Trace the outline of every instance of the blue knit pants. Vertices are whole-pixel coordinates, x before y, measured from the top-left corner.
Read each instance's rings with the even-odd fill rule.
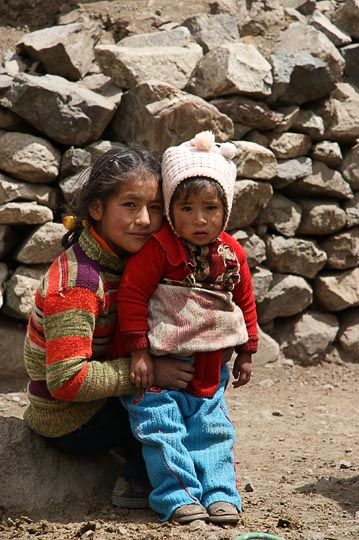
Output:
[[[153,490],[149,498],[150,506],[158,515],[160,521],[168,521],[175,509],[183,505],[197,503],[207,508],[214,502],[222,501],[231,503],[241,510],[241,500],[236,487],[235,462],[233,450],[235,439],[235,431],[230,419],[223,395],[228,376],[228,366],[223,366],[220,386],[213,398],[199,398],[183,392],[173,391],[147,391],[140,395],[121,398],[123,403],[128,410],[133,434],[143,445],[143,454]]]

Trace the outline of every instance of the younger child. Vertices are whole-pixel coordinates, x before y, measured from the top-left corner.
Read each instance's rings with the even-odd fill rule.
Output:
[[[150,505],[162,521],[169,520],[186,523],[196,519],[206,519],[218,523],[236,523],[241,506],[240,496],[236,488],[235,466],[233,452],[235,434],[224,399],[224,392],[228,379],[228,368],[225,361],[235,346],[236,354],[233,370],[234,388],[248,383],[251,373],[251,356],[257,349],[256,313],[250,274],[244,250],[232,237],[224,232],[231,210],[237,166],[230,160],[234,155],[234,146],[228,142],[217,147],[212,132],[201,132],[192,141],[168,149],[164,154],[162,166],[165,211],[168,221],[128,263],[121,282],[118,300],[119,331],[116,335],[113,349],[124,347],[131,355],[131,381],[142,390],[140,394],[122,399],[129,412],[133,434],[143,445],[143,453],[153,490],[150,496]],[[161,355],[171,353],[194,364],[195,376],[184,392],[153,388],[153,361],[149,353]]]

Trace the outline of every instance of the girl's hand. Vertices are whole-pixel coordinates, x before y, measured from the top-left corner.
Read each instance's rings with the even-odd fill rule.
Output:
[[[234,388],[237,388],[244,385],[248,383],[251,377],[252,369],[252,355],[247,352],[242,352],[237,355],[235,360],[232,372],[233,376],[236,380],[232,384]]]
[[[153,385],[154,381],[153,360],[147,349],[140,350],[134,351],[131,354],[130,381],[138,388],[142,388],[143,389]]]
[[[194,371],[194,367],[187,363],[177,359],[165,357],[154,357],[153,361],[154,363],[154,385],[160,387],[178,391],[187,388],[189,382],[193,379]]]

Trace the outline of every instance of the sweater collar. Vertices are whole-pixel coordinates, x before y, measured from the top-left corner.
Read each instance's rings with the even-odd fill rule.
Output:
[[[127,257],[121,258],[111,250],[103,240],[102,238],[98,237],[97,233],[89,228],[84,228],[79,238],[79,244],[88,257],[97,262],[102,266],[104,266],[114,270],[122,270],[127,262]]]

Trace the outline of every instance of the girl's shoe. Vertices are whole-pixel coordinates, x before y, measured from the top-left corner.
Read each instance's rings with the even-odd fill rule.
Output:
[[[140,509],[149,507],[148,497],[151,490],[150,486],[143,483],[139,483],[134,480],[131,483],[122,477],[119,477],[116,482],[112,492],[111,499],[112,504],[117,507],[123,508]]]
[[[239,520],[239,516],[237,508],[233,505],[227,502],[223,502],[219,501],[212,504],[207,509],[209,517],[209,521],[213,523],[222,524],[229,524],[231,523],[236,524]]]
[[[186,524],[196,520],[208,520],[208,514],[206,510],[202,506],[195,504],[188,504],[177,508],[172,514],[170,520],[172,522],[176,522],[180,524]]]

